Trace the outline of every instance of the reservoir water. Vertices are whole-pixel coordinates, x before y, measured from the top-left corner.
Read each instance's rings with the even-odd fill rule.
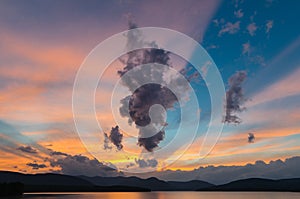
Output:
[[[300,193],[286,192],[104,192],[100,193],[44,193],[24,194],[23,198],[42,199],[124,199],[183,199],[185,198],[190,199],[241,199],[239,198],[248,199],[286,199],[284,198],[293,199],[300,199]]]

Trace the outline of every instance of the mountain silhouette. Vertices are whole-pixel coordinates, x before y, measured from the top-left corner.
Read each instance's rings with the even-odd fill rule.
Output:
[[[4,171],[0,171],[0,183],[2,187],[7,186],[8,183],[22,183],[24,186],[24,192],[96,192],[107,191],[111,192],[120,191],[177,191],[249,191],[300,191],[300,178],[276,180],[255,178],[239,180],[221,185],[214,185],[210,183],[198,180],[189,181],[187,182],[165,181],[152,177],[147,179],[143,179],[136,177],[101,177],[73,176],[58,174],[47,173],[45,174],[25,174],[14,172]]]
[[[62,191],[194,191],[198,189],[211,187],[215,185],[202,181],[197,181],[197,180],[186,182],[163,181],[153,177],[147,179],[143,179],[136,177],[101,177],[73,176],[58,174],[25,174],[13,172],[4,171],[0,171],[0,183],[6,183],[19,182],[24,184],[24,192]]]
[[[153,177],[146,179],[141,179],[137,177],[95,177],[77,176],[92,183],[96,185],[103,186],[103,185],[110,186],[120,185],[123,186],[128,185],[133,186],[137,186],[143,188],[150,189],[153,191],[194,191],[198,189],[210,187],[214,185],[207,182],[195,180],[187,182],[164,181]]]
[[[4,171],[0,171],[0,183],[12,183],[16,182],[24,184],[24,192],[87,192],[110,191],[149,191],[151,190],[138,187],[130,186],[131,185],[123,186],[118,186],[120,185],[112,186],[96,186],[92,183],[86,180],[73,176],[49,173],[45,174],[25,174],[14,172]]]
[[[273,180],[269,179],[253,178],[249,178],[251,179],[246,179],[234,181],[226,184],[214,186],[207,188],[199,189],[199,191],[287,191],[300,192],[300,178],[289,179]]]

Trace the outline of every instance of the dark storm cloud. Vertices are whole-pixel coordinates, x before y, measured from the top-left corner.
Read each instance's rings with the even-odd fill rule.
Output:
[[[135,159],[136,165],[137,163],[139,167],[142,168],[152,167],[153,168],[157,166],[158,165],[158,161],[155,159],[145,159],[147,160],[143,159]]]
[[[160,131],[154,135],[150,137],[144,138],[139,138],[138,141],[138,145],[144,147],[147,151],[152,152],[154,148],[158,147],[158,144],[164,139],[165,135],[165,131],[163,130],[161,131]]]
[[[201,180],[206,181],[215,184],[224,184],[233,181],[241,179],[254,178],[282,179],[289,178],[300,178],[299,166],[300,164],[300,156],[293,157],[283,160],[270,161],[270,163],[266,163],[263,161],[257,161],[253,164],[249,164],[242,166],[212,166],[200,167],[197,169],[190,171],[184,171],[180,170],[172,171],[174,170],[169,170],[158,172],[154,172],[147,174],[142,174],[139,176],[145,178],[152,177],[156,177],[162,180],[171,181],[178,181]]]
[[[248,133],[248,143],[253,143],[255,139],[255,137],[253,133]]]
[[[123,146],[122,144],[123,134],[120,132],[119,127],[120,126],[115,126],[117,127],[112,127],[112,128],[109,135],[108,136],[105,132],[104,135],[104,148],[105,150],[110,149],[108,150],[112,149],[112,148],[109,143],[111,142],[112,144],[116,146],[118,150],[122,150]]]
[[[155,130],[156,134],[150,135],[148,130],[141,128],[148,125],[149,129],[154,129],[154,125],[149,115],[149,110],[153,105],[158,104],[162,106],[166,110],[174,107],[174,104],[179,101],[176,96],[167,88],[158,84],[148,84],[140,86],[144,78],[151,78],[152,82],[162,82],[164,77],[164,69],[159,67],[152,68],[146,71],[138,67],[143,64],[155,63],[171,67],[170,60],[170,53],[162,49],[157,49],[152,47],[157,47],[155,42],[144,42],[140,31],[134,28],[138,26],[131,21],[129,21],[129,29],[131,30],[127,35],[127,47],[129,48],[139,46],[142,44],[148,45],[149,49],[136,50],[128,53],[127,55],[120,59],[125,66],[123,69],[118,71],[118,73],[121,77],[132,69],[135,69],[136,74],[140,74],[129,78],[123,78],[122,83],[130,89],[138,87],[136,90],[131,90],[133,94],[131,96],[127,96],[121,100],[121,105],[120,112],[121,116],[128,118],[128,122],[131,126],[133,122],[139,130],[138,145],[145,148],[147,151],[152,152],[154,148],[158,147],[159,143],[165,138],[165,131],[161,129],[157,131]],[[165,116],[163,111],[155,113],[156,124],[159,124],[165,127],[166,124],[164,120]],[[181,93],[185,94],[189,91],[187,87],[182,86],[183,83],[178,80],[176,76],[171,82],[178,85],[177,89],[182,89]]]
[[[38,153],[37,150],[30,146],[21,146],[16,149],[26,153],[37,154]]]
[[[111,167],[114,165],[110,164],[110,167],[105,165],[101,162],[100,162],[96,159],[91,159],[85,156],[81,155],[68,155],[64,157],[47,159],[50,163],[51,167],[59,167],[60,169],[60,173],[71,175],[79,175],[94,176],[98,176],[109,177],[122,175],[123,174],[119,172],[115,169]]]
[[[176,95],[172,94],[170,90],[157,84],[146,84],[135,90],[133,94],[129,99],[129,106],[127,109],[128,103],[123,103],[120,109],[121,114],[124,115],[129,112],[129,118],[137,125],[142,127],[150,124],[151,120],[149,114],[149,110],[152,105],[157,104],[162,105],[165,109],[172,107],[177,100]],[[158,146],[159,142],[164,139],[165,133],[163,130],[150,137],[139,137],[138,141],[138,145],[144,147],[147,151],[151,151]],[[152,49],[145,52],[146,56],[142,59],[147,63],[152,63],[154,62],[162,64],[166,64],[167,60],[169,59],[167,54],[161,50],[152,50]],[[135,66],[129,61],[127,65],[119,74],[125,74],[129,70]],[[143,135],[147,132],[140,131],[140,135]],[[129,87],[130,87],[131,82],[127,82]],[[132,81],[136,81],[133,78]],[[146,59],[150,59],[146,61]]]
[[[247,77],[247,72],[245,71],[237,71],[236,73],[229,78],[228,83],[229,87],[226,93],[225,111],[225,115],[224,122],[227,123],[235,123],[237,124],[242,122],[242,121],[236,114],[246,109],[242,106],[245,101],[244,92],[242,86],[243,83]]]
[[[46,168],[48,167],[44,164],[32,163],[27,163],[26,165],[30,167],[32,167],[32,169],[37,170],[42,168]]]

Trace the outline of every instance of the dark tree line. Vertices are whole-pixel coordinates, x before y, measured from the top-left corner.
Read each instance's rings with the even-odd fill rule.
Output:
[[[14,183],[0,183],[0,196],[10,196],[21,195],[23,194],[24,186],[22,183],[16,182]]]

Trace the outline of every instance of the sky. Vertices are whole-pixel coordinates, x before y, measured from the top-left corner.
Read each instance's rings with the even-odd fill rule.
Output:
[[[100,175],[105,176],[128,175],[137,175],[143,177],[155,176],[165,180],[191,179],[195,177],[216,183],[226,182],[236,177],[232,174],[235,170],[238,176],[281,178],[300,175],[295,166],[299,163],[300,147],[300,86],[300,57],[300,28],[297,21],[300,17],[298,1],[263,0],[255,2],[245,0],[223,1],[214,0],[160,1],[144,1],[124,0],[104,1],[84,0],[66,1],[11,1],[5,0],[0,2],[0,140],[0,169],[28,173],[54,172],[75,175]],[[165,136],[152,151],[146,150],[145,143],[135,137],[128,136],[128,132],[110,131],[117,125],[111,114],[111,107],[102,105],[111,99],[113,87],[120,78],[118,71],[125,71],[124,64],[119,59],[113,60],[103,75],[103,84],[98,85],[95,95],[96,118],[102,124],[102,131],[95,129],[88,139],[103,138],[95,150],[98,155],[96,159],[81,140],[74,123],[72,108],[72,98],[73,86],[78,70],[89,54],[98,44],[113,35],[128,30],[128,23],[141,27],[161,27],[181,32],[200,43],[218,69],[225,86],[227,101],[224,95],[224,121],[213,121],[212,126],[219,124],[224,125],[218,141],[208,155],[204,157],[199,155],[212,114],[210,95],[208,87],[215,82],[205,83],[203,76],[193,76],[190,85],[196,94],[199,107],[190,104],[191,110],[199,110],[200,118],[199,126],[192,144],[185,149],[186,143],[184,139],[169,153],[170,164],[166,164],[164,158],[155,156],[157,149],[163,148],[176,138],[176,130],[181,121],[187,137],[191,136],[189,122],[195,122],[195,117],[191,115],[181,120],[179,109],[175,106],[167,110],[167,125],[164,132]],[[176,70],[184,70],[190,76],[195,74],[195,67],[181,57],[171,53],[170,60]],[[145,174],[126,174],[126,169],[142,172],[153,171]],[[122,134],[122,147],[110,135],[120,136]],[[206,74],[210,66],[202,66],[202,75]],[[216,171],[222,176],[218,182],[214,181]],[[107,134],[106,150],[102,141]],[[135,123],[142,122],[138,118],[132,118]],[[199,55],[194,52],[191,57]],[[269,174],[263,174],[267,169]],[[123,117],[125,122],[129,118]]]

